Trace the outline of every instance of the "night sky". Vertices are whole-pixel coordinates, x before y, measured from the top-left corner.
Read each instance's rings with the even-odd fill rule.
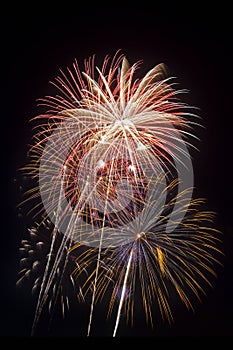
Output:
[[[84,59],[94,54],[100,63],[106,54],[112,56],[120,48],[131,64],[143,59],[141,75],[157,64],[163,62],[168,66],[171,75],[175,76],[180,88],[188,89],[189,93],[184,96],[185,102],[198,107],[203,129],[198,128],[197,133],[201,140],[198,144],[199,152],[192,152],[195,181],[195,195],[207,198],[207,209],[217,212],[216,227],[223,232],[224,266],[219,272],[218,278],[214,283],[214,287],[197,307],[195,314],[184,310],[178,310],[176,322],[170,326],[166,324],[158,324],[154,331],[146,327],[139,310],[136,314],[135,327],[127,326],[123,323],[119,330],[119,336],[159,337],[188,336],[192,337],[217,336],[233,336],[233,316],[232,259],[233,255],[232,192],[232,172],[230,167],[232,159],[232,99],[231,95],[232,61],[232,26],[228,8],[215,5],[209,9],[199,6],[193,6],[187,2],[187,8],[174,4],[161,7],[143,7],[107,8],[81,7],[62,9],[56,14],[40,9],[32,8],[18,17],[16,8],[1,15],[1,72],[2,172],[2,185],[3,193],[1,201],[2,210],[1,251],[1,320],[0,335],[11,337],[29,337],[33,313],[33,300],[27,290],[24,294],[15,289],[19,262],[18,249],[21,239],[26,231],[27,224],[33,220],[17,210],[17,205],[20,198],[20,186],[24,186],[22,178],[17,170],[25,163],[28,146],[31,140],[32,132],[29,120],[38,114],[37,99],[53,92],[49,81],[54,79],[61,69],[71,66],[76,57],[81,64]],[[58,316],[51,336],[81,336],[76,330],[83,326],[81,315],[86,313],[75,305],[70,314],[62,323]],[[96,311],[93,335],[100,336],[111,335],[112,323],[105,320],[100,306]],[[49,336],[44,329],[44,336]]]

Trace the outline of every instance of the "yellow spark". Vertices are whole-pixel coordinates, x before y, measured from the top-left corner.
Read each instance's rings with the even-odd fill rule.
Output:
[[[165,260],[164,255],[162,251],[158,246],[157,248],[158,260],[160,269],[163,275],[165,274],[164,263],[165,265]]]

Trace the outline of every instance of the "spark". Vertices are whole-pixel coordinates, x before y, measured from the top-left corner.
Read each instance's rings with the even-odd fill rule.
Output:
[[[99,160],[98,165],[100,168],[104,167],[105,166],[105,162],[103,160]]]
[[[126,272],[123,284],[122,292],[118,309],[117,317],[115,326],[113,334],[113,337],[117,336],[116,335],[116,334],[120,320],[121,311],[123,304],[124,299],[125,297],[126,285],[130,269],[130,267],[132,259],[133,254],[133,250],[131,250],[128,263],[127,265]]]
[[[24,203],[37,202],[30,212],[42,217],[40,227],[47,219],[53,223],[50,246],[41,281],[38,297],[32,331],[34,333],[47,301],[52,310],[52,300],[47,300],[52,292],[54,305],[63,285],[71,253],[85,248],[85,252],[75,254],[75,267],[71,280],[77,284],[79,299],[84,302],[87,294],[91,292],[91,300],[87,336],[91,333],[95,304],[104,296],[107,289],[114,285],[109,307],[109,315],[117,301],[116,297],[118,288],[121,292],[113,335],[116,336],[123,310],[129,315],[133,315],[135,286],[135,280],[139,279],[146,319],[153,323],[152,304],[156,299],[162,317],[171,321],[172,315],[169,303],[169,294],[166,281],[171,283],[182,301],[188,308],[192,308],[192,304],[183,288],[184,284],[199,300],[204,289],[194,277],[206,284],[210,283],[205,273],[214,275],[212,264],[217,262],[213,254],[218,253],[216,231],[200,224],[212,220],[211,212],[200,212],[195,208],[202,200],[192,200],[193,181],[192,164],[188,148],[195,148],[191,140],[197,138],[192,131],[200,125],[192,119],[198,117],[190,111],[192,107],[180,102],[179,95],[186,91],[175,89],[174,77],[168,77],[167,67],[162,63],[152,68],[140,79],[136,77],[142,61],[130,65],[125,56],[117,52],[112,61],[106,56],[101,67],[95,67],[94,56],[84,62],[85,70],[81,71],[77,61],[65,72],[61,71],[52,84],[58,90],[58,94],[38,100],[40,105],[47,108],[46,112],[35,117],[32,121],[40,123],[34,127],[33,145],[30,150],[31,161],[22,169],[38,183],[27,191]],[[62,315],[69,306],[68,297],[61,295]],[[78,282],[80,276],[86,275],[87,271],[91,272],[81,287]],[[129,287],[132,297],[126,298],[126,291]],[[44,244],[40,240],[36,245],[38,249]],[[32,265],[35,270],[38,265],[36,260]],[[21,273],[30,274],[27,269]],[[24,243],[23,250],[28,249]]]
[[[124,310],[127,320],[134,315],[135,282],[139,283],[141,292],[142,303],[145,313],[146,321],[153,326],[153,309],[157,306],[163,319],[171,323],[173,319],[172,305],[170,305],[170,295],[176,293],[183,304],[189,309],[194,310],[192,298],[201,301],[201,294],[205,295],[206,286],[212,287],[211,280],[216,277],[214,265],[221,265],[222,254],[221,247],[221,232],[213,228],[214,213],[209,211],[200,211],[200,206],[204,203],[204,199],[193,199],[189,205],[184,191],[176,199],[176,189],[178,185],[177,181],[167,186],[166,192],[171,195],[169,201],[163,205],[162,212],[160,206],[162,193],[156,193],[156,188],[161,180],[153,179],[154,189],[146,202],[140,215],[130,222],[127,228],[121,228],[111,229],[112,235],[130,235],[135,238],[131,243],[119,245],[115,248],[108,248],[101,258],[101,265],[98,266],[99,274],[95,292],[95,302],[102,301],[107,291],[113,288],[112,294],[109,304],[109,315],[111,315],[115,304],[118,304],[118,308],[113,335],[115,337]],[[177,199],[180,203],[180,210],[186,210],[186,215],[182,222],[171,233],[167,233],[165,229],[168,218],[168,214]],[[83,287],[83,294],[93,293],[91,278]],[[91,264],[94,258],[93,254],[84,257],[85,264]],[[118,290],[122,290],[119,305],[117,297]],[[126,289],[130,291],[131,298],[126,298]],[[83,263],[78,259],[80,268]],[[78,276],[80,271],[76,271]]]

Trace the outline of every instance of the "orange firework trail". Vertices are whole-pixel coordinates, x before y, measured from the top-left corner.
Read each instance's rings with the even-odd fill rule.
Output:
[[[95,56],[84,62],[84,72],[80,71],[77,60],[65,74],[63,70],[53,83],[60,93],[40,99],[40,104],[47,107],[47,112],[33,119],[45,121],[35,128],[34,143],[30,150],[31,161],[25,168],[27,173],[38,180],[38,186],[31,189],[27,201],[36,198],[40,199],[39,203],[33,210],[39,213],[44,211],[42,222],[49,220],[53,225],[51,242],[40,285],[33,327],[34,333],[42,311],[56,283],[55,302],[59,291],[64,289],[64,280],[71,252],[76,252],[81,247],[86,247],[85,253],[78,254],[74,271],[69,275],[79,287],[78,296],[83,299],[90,291],[92,297],[87,335],[90,335],[95,304],[109,287],[113,289],[109,310],[110,315],[117,300],[117,290],[122,290],[119,302],[113,337],[117,332],[123,308],[127,315],[133,314],[133,298],[137,276],[139,276],[143,304],[147,320],[152,323],[152,302],[156,298],[162,318],[172,319],[169,303],[169,294],[166,287],[166,280],[172,283],[181,300],[190,308],[191,303],[182,288],[185,284],[199,299],[199,293],[204,291],[195,278],[208,282],[205,272],[215,275],[211,264],[216,260],[214,252],[220,253],[217,247],[218,231],[201,225],[212,220],[211,212],[198,212],[197,205],[201,201],[192,199],[193,171],[188,148],[193,147],[189,139],[195,138],[193,129],[198,123],[191,119],[196,117],[188,106],[180,101],[179,96],[185,90],[176,90],[164,64],[160,64],[151,69],[142,79],[136,77],[142,62],[138,62],[130,66],[125,56],[117,52],[112,61],[106,55],[101,68],[95,67]],[[132,298],[126,298],[126,289],[131,291]],[[82,275],[86,276],[85,283],[79,282]]]

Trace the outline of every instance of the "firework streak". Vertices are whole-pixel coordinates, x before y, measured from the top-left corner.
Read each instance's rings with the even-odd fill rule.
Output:
[[[138,62],[130,66],[125,56],[117,52],[111,61],[107,55],[100,69],[96,67],[94,56],[84,62],[84,72],[81,72],[77,61],[66,73],[62,72],[53,83],[59,94],[39,100],[41,105],[46,107],[46,112],[34,118],[39,124],[35,129],[33,144],[30,150],[31,161],[24,169],[29,176],[37,181],[37,185],[31,188],[25,201],[38,200],[34,209],[41,222],[29,230],[30,238],[22,242],[21,250],[24,255],[18,285],[22,284],[25,278],[35,274],[33,288],[37,290],[37,304],[32,331],[34,335],[43,309],[48,304],[53,310],[57,300],[61,299],[62,311],[69,302],[69,284],[74,289],[79,301],[91,300],[87,336],[91,335],[95,305],[110,294],[109,303],[109,317],[116,315],[113,336],[117,334],[122,315],[133,322],[136,286],[140,286],[141,301],[147,322],[153,325],[153,306],[157,307],[162,318],[171,322],[173,317],[169,299],[171,293],[175,293],[188,308],[192,309],[192,297],[200,299],[212,277],[216,277],[214,266],[218,263],[220,232],[213,227],[214,213],[200,210],[203,199],[192,199],[193,171],[188,148],[192,147],[193,129],[199,124],[194,120],[198,117],[191,112],[191,108],[180,101],[179,95],[185,91],[175,89],[174,79],[169,77],[164,63],[155,66],[142,78],[136,77],[142,62]],[[35,256],[42,245],[46,246],[43,264],[39,264],[38,257],[30,260],[27,252],[31,250]],[[44,231],[47,227],[47,239]]]

